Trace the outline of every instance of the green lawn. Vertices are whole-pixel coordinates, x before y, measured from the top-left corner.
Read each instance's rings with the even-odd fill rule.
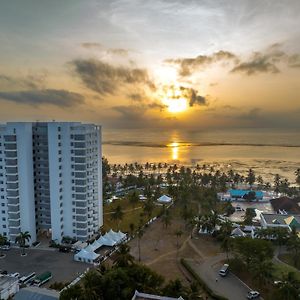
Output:
[[[298,280],[300,280],[300,272],[298,272],[292,267],[284,264],[276,263],[274,265],[274,270],[273,275],[275,280],[282,280],[283,276],[284,275],[290,272],[295,272],[296,277],[297,275]]]
[[[110,204],[104,206],[104,220],[103,231],[107,231],[111,229],[116,230],[120,230],[123,232],[128,232],[130,231],[129,227],[130,223],[134,224],[136,229],[138,227],[143,211],[143,202],[140,201],[133,206],[127,199],[119,199]],[[124,214],[123,218],[120,222],[115,220],[111,220],[111,214],[106,214],[114,211],[118,205],[120,205]],[[155,206],[151,217],[157,216],[161,210],[161,206]],[[148,220],[148,216],[143,216],[143,223],[146,223]]]

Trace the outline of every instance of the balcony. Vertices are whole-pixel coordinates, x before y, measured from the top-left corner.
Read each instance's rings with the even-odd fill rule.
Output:
[[[20,211],[14,212],[12,212],[8,211],[8,219],[11,220],[15,220],[20,219]]]
[[[5,162],[6,166],[17,166],[18,162],[18,160],[16,159],[11,158],[7,158],[6,160],[5,158]]]
[[[19,205],[16,205],[12,206],[12,204],[9,208],[8,213],[13,213],[13,214],[21,212],[20,211]]]
[[[20,219],[18,220],[9,220],[8,224],[9,228],[19,228],[20,226]]]
[[[20,234],[21,230],[20,228],[9,228],[9,233],[12,237],[12,235],[15,236]]]
[[[6,167],[6,173],[9,175],[13,175],[13,174],[17,175],[18,173],[18,168],[16,167]]]
[[[7,183],[7,190],[18,190],[19,189],[19,185],[18,182],[14,182],[16,183]]]
[[[5,151],[5,157],[8,158],[17,158],[17,151],[13,150],[14,151]]]
[[[19,178],[17,175],[6,175],[6,179],[7,183],[9,183],[18,182]]]
[[[19,205],[19,198],[7,198],[7,205],[10,206],[14,206]]]
[[[4,146],[6,151],[14,150],[14,152],[17,148],[16,144],[14,143],[9,144],[11,143],[5,143]]]
[[[18,189],[16,190],[11,190],[7,189],[6,191],[7,193],[7,197],[19,197],[19,193]]]

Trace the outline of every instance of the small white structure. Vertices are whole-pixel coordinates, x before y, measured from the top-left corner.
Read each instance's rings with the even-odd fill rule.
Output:
[[[139,200],[144,201],[148,200],[146,199],[148,198],[143,195],[139,195]]]
[[[162,195],[161,197],[157,199],[158,202],[163,204],[167,204],[172,202],[172,198],[167,196],[168,195]]]
[[[93,264],[97,259],[100,255],[101,254],[97,254],[94,252],[90,252],[84,249],[81,250],[81,251],[74,255],[74,260],[77,261]]]
[[[4,300],[8,299],[19,291],[19,287],[18,278],[12,277],[5,275],[0,275],[0,299],[4,299]]]
[[[74,248],[76,250],[80,250],[84,248],[88,245],[86,242],[78,241],[77,242],[73,244],[72,248]]]
[[[231,233],[231,237],[235,238],[236,237],[244,237],[247,235],[238,227],[234,229],[233,229]]]
[[[100,255],[94,252],[97,250],[101,247],[103,246],[107,246],[112,247],[119,244],[126,239],[126,234],[122,233],[121,231],[117,232],[111,230],[102,236],[97,240],[96,240],[91,244],[86,247],[76,254],[74,256],[74,260],[93,264],[98,258]]]

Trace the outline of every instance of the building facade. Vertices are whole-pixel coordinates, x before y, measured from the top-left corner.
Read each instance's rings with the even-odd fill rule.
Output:
[[[12,240],[22,231],[29,231],[32,237],[31,241],[36,241],[36,234],[40,232],[47,232],[52,239],[58,242],[65,236],[73,237],[79,240],[86,240],[96,234],[103,223],[102,202],[102,178],[101,127],[91,124],[87,124],[63,122],[11,123],[0,126],[0,187],[1,209],[0,233]]]

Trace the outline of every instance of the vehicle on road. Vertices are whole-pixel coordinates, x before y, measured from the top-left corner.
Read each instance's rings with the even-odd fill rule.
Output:
[[[235,209],[235,211],[240,212],[245,211],[242,207],[238,206],[236,206]]]
[[[48,271],[45,272],[35,277],[33,281],[33,285],[36,286],[40,287],[42,285],[48,281],[52,278],[52,273]]]
[[[17,272],[15,273],[9,274],[10,278],[11,277],[19,278],[20,274]]]
[[[0,249],[6,251],[10,250],[11,246],[10,248],[10,245],[7,244],[2,246],[1,245]]]
[[[224,264],[220,270],[219,271],[219,275],[223,277],[224,277],[228,274],[229,270],[229,266],[228,264]]]
[[[260,294],[259,292],[255,291],[249,291],[247,295],[247,299],[255,299],[259,298]]]

